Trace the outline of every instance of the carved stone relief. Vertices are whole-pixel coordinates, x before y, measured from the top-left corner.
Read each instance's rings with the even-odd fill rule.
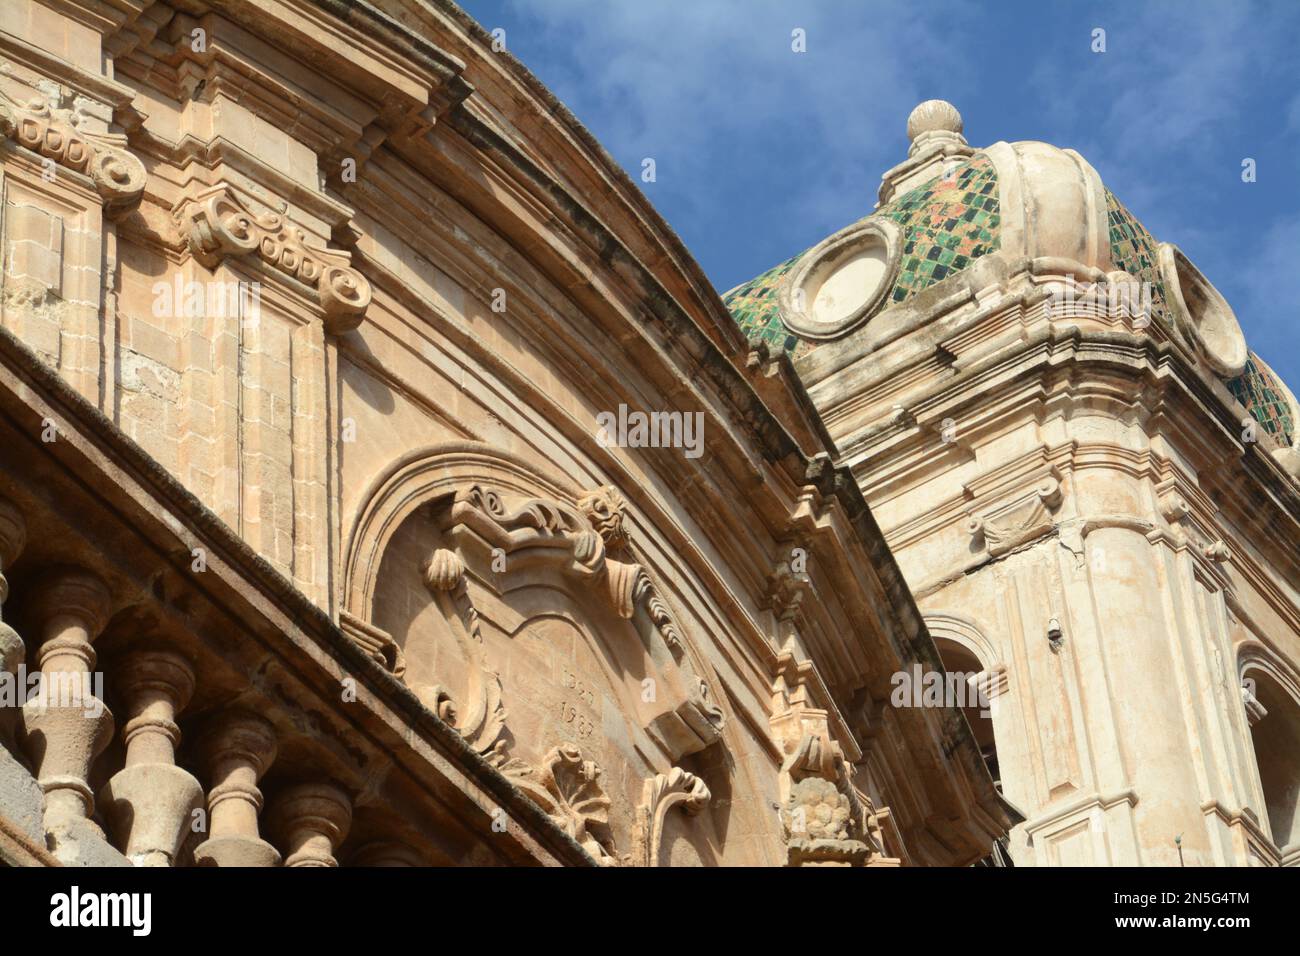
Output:
[[[830,702],[830,698],[810,661],[797,661],[788,649],[780,655],[773,685],[771,728],[784,757],[779,776],[779,814],[789,865],[896,865],[896,861],[886,858],[875,834],[879,831],[872,802],[853,785],[849,763],[860,757],[852,736]]]
[[[274,212],[254,213],[228,185],[221,184],[206,189],[179,204],[174,214],[183,236],[195,258],[209,268],[215,268],[224,257],[251,255],[311,290],[325,315],[328,332],[340,333],[352,330],[359,325],[371,300],[372,292],[368,280],[353,267],[349,253],[309,246],[304,233],[284,216]]]
[[[674,765],[720,738],[725,718],[693,661],[685,634],[648,570],[637,560],[621,495],[607,486],[578,497],[576,503],[499,491],[485,482],[471,482],[439,496],[412,513],[384,551],[368,638],[377,648],[391,632],[407,665],[405,680],[427,706],[459,731],[471,746],[511,778],[604,865],[620,862],[615,833],[632,844],[625,861],[634,865],[657,865],[667,812],[678,806],[693,817],[710,799],[704,782]]]
[[[1054,477],[1046,477],[1033,486],[1029,492],[979,514],[972,514],[966,528],[975,540],[982,543],[990,555],[995,557],[1005,554],[1050,532],[1054,525],[1054,512],[1061,506],[1062,494],[1059,481]]]
[[[658,774],[644,783],[635,832],[632,859],[635,865],[653,867],[660,865],[665,821],[670,811],[679,806],[687,816],[694,817],[707,807],[711,797],[708,787],[700,778],[680,768],[674,767],[666,774]]]
[[[99,133],[80,128],[82,117],[75,111],[58,107],[37,96],[27,103],[21,103],[0,90],[0,133],[25,148],[64,167],[89,177],[103,201],[105,215],[115,218],[134,209],[141,199],[146,181],[146,171],[141,161],[126,149],[126,137],[119,134]]]

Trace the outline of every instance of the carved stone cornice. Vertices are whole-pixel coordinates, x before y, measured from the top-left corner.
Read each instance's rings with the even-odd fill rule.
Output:
[[[133,210],[142,198],[147,176],[142,162],[126,149],[126,137],[118,134],[92,132],[78,127],[82,117],[73,110],[58,108],[46,100],[35,98],[24,105],[0,90],[0,133],[25,148],[65,168],[87,176],[103,201],[104,215],[114,219]]]
[[[216,268],[225,257],[250,256],[310,290],[324,313],[327,331],[338,334],[355,329],[363,319],[373,293],[368,280],[352,266],[350,253],[308,246],[305,233],[280,213],[252,211],[229,186],[219,183],[179,203],[173,214],[185,241],[195,258],[209,268]]]

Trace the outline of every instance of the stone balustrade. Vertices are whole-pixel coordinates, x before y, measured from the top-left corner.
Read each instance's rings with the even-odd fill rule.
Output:
[[[263,795],[259,785],[280,751],[277,726],[268,717],[240,707],[211,709],[195,718],[196,745],[183,752],[193,769],[178,762],[182,739],[180,719],[204,679],[202,670],[183,649],[152,638],[142,642],[117,627],[121,652],[108,656],[109,667],[101,673],[95,646],[116,611],[110,586],[95,572],[76,566],[57,566],[23,578],[31,583],[20,600],[28,641],[3,619],[11,584],[6,574],[23,553],[27,529],[21,513],[12,503],[0,497],[0,668],[11,687],[9,704],[0,709],[0,748],[10,777],[31,771],[35,844],[42,834],[55,859],[69,865],[335,866],[354,814],[351,795],[328,779],[286,783],[276,791],[265,825],[275,844],[263,837]],[[349,863],[367,866],[419,865],[425,860],[409,846],[380,834],[349,853]],[[116,721],[104,700],[110,694],[123,717],[119,748],[110,750]]]

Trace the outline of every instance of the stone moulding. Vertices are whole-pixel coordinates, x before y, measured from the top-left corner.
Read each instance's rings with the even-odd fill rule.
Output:
[[[1054,525],[1053,513],[1062,503],[1062,493],[1059,481],[1053,477],[1047,477],[1034,485],[1031,491],[985,515],[971,515],[966,528],[973,538],[982,540],[990,556],[996,557],[1005,554],[1050,532]]]
[[[658,774],[644,782],[642,793],[642,801],[638,808],[638,819],[634,839],[633,863],[638,866],[655,867],[659,865],[666,814],[679,805],[687,816],[694,817],[706,808],[712,797],[706,784],[699,777],[675,766],[666,774]]]
[[[352,266],[350,253],[308,246],[304,232],[279,213],[254,213],[227,184],[219,184],[181,202],[173,213],[187,245],[196,259],[210,269],[215,269],[225,257],[252,256],[312,291],[324,315],[327,332],[338,334],[353,330],[361,324],[372,297],[370,282]]]
[[[35,99],[24,105],[0,90],[0,133],[20,146],[61,166],[89,177],[103,202],[105,216],[116,218],[133,210],[142,198],[147,176],[143,163],[126,149],[126,137],[120,134],[96,133],[78,128],[80,117],[75,111],[53,107],[47,100]]]

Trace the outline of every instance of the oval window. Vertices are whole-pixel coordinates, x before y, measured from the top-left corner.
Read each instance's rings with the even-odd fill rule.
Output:
[[[783,320],[792,332],[805,338],[828,339],[846,334],[862,324],[876,309],[892,283],[898,260],[897,228],[886,220],[856,224],[827,239],[806,253],[781,293]]]
[[[1160,272],[1174,310],[1176,326],[1188,345],[1192,346],[1222,379],[1236,378],[1244,371],[1248,358],[1248,349],[1237,319],[1225,299],[1177,246],[1163,242],[1159,248]]]

